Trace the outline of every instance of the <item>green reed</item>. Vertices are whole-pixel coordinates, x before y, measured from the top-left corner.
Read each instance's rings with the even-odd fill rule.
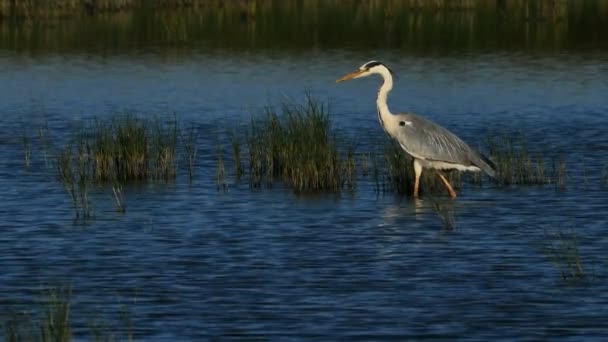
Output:
[[[22,143],[24,158],[24,162],[25,168],[27,171],[30,167],[31,163],[31,156],[32,144],[31,139],[28,133],[24,129],[22,136]]]
[[[92,215],[92,211],[89,200],[90,180],[90,166],[87,162],[88,157],[85,155],[83,146],[78,144],[78,148],[75,149],[71,146],[64,147],[57,155],[57,168],[59,179],[70,197],[76,218],[89,219]]]
[[[217,190],[225,190],[227,186],[226,179],[225,163],[224,158],[224,153],[222,145],[219,143],[217,143],[216,150],[217,157],[217,161],[216,180],[215,178]]]
[[[126,210],[123,192],[123,188],[121,184],[120,183],[116,183],[116,184],[112,186],[112,191],[113,193],[116,206],[116,210],[123,213],[127,211]]]
[[[153,179],[168,181],[176,178],[177,172],[177,156],[178,128],[177,119],[167,123],[162,123],[157,120],[154,124],[149,136],[152,145],[147,149],[150,153],[151,169],[151,175]]]
[[[194,127],[190,127],[186,136],[182,135],[182,141],[188,167],[189,181],[192,182],[194,174],[195,165],[197,152],[198,151],[197,146],[197,135]]]
[[[71,340],[70,311],[71,313],[71,288],[58,287],[44,290],[42,295],[44,298],[39,303],[34,314],[23,312],[19,314],[14,314],[3,324],[4,328],[5,338],[7,342],[39,341],[42,342],[66,342]]]
[[[4,322],[0,322],[4,332],[4,340],[8,342],[67,342],[72,340],[72,287],[52,287],[43,289],[39,298],[32,307],[16,312],[4,311],[8,318]],[[118,341],[122,340],[133,341],[134,337],[133,324],[129,310],[126,305],[122,305],[117,315],[124,326],[117,329],[108,324],[99,322],[107,322],[103,318],[96,315],[89,326],[89,334],[84,340],[103,341]]]
[[[545,250],[548,257],[560,272],[562,279],[566,280],[571,279],[581,279],[585,278],[586,274],[583,266],[583,262],[579,252],[579,243],[575,232],[565,233],[560,230],[556,232],[545,232],[546,239],[548,240]]]
[[[233,159],[235,171],[235,175],[237,182],[243,176],[244,172],[244,168],[242,162],[241,139],[236,133],[232,133],[231,142]]]
[[[45,306],[40,331],[41,329],[41,341],[48,342],[70,341],[71,337],[70,318],[71,287],[67,289],[61,288],[56,288],[54,289],[49,289],[47,294],[48,298]]]
[[[497,169],[497,173],[494,182],[500,185],[529,185],[534,184],[538,185],[549,184],[553,182],[557,182],[563,185],[565,173],[565,163],[559,162],[554,165],[553,177],[547,170],[545,159],[541,153],[532,153],[529,148],[525,137],[521,134],[505,134],[489,137],[486,142],[488,147],[490,157],[496,165]]]
[[[161,180],[168,181],[176,178],[177,172],[178,125],[176,120],[167,123],[140,118],[133,115],[126,115],[113,118],[107,121],[97,120],[93,126],[84,128],[82,133],[78,135],[78,145],[79,172],[90,169],[92,174],[90,179],[97,182],[123,182],[154,180]]]
[[[279,180],[297,192],[326,191],[335,192],[344,187],[354,188],[355,178],[354,149],[347,148],[341,151],[336,133],[332,129],[327,106],[309,96],[305,104],[284,103],[278,113],[274,107],[267,107],[263,116],[253,118],[246,134],[247,147],[249,154],[249,169],[250,183],[253,188],[259,187],[264,183],[269,187]]]

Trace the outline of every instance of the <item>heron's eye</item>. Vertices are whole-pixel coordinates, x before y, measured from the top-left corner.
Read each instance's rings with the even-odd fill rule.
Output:
[[[405,122],[404,121],[400,121],[399,124],[399,126],[405,126]]]

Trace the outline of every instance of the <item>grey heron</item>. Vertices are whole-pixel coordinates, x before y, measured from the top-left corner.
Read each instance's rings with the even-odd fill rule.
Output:
[[[491,177],[495,177],[495,165],[487,158],[469,146],[454,134],[441,126],[412,113],[391,114],[387,104],[387,96],[393,86],[393,79],[391,70],[381,62],[371,61],[362,65],[359,69],[335,81],[340,82],[368,76],[374,74],[379,74],[383,79],[383,83],[378,92],[377,103],[377,114],[381,125],[387,134],[397,141],[403,150],[413,158],[413,167],[415,176],[413,196],[417,198],[419,193],[419,180],[423,169],[450,170],[470,171],[477,172],[483,171]],[[438,172],[440,178],[452,198],[456,198],[456,192],[443,174]]]

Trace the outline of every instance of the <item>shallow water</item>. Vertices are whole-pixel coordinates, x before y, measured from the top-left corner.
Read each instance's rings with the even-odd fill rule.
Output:
[[[161,49],[147,48],[103,56],[95,52],[46,53],[35,56],[7,50],[0,51],[0,84],[6,85],[0,97],[0,179],[4,188],[0,195],[0,298],[2,318],[33,303],[45,285],[72,284],[72,317],[75,338],[87,337],[92,320],[106,319],[115,331],[125,328],[117,313],[126,305],[137,340],[196,340],[205,338],[370,340],[375,338],[420,339],[511,340],[521,338],[548,340],[603,340],[608,337],[606,267],[608,190],[601,173],[608,163],[608,52],[519,52],[406,53],[386,48],[358,50],[338,48],[320,51],[198,49],[170,56]],[[251,192],[246,181],[238,184],[230,177],[225,192],[215,189],[214,138],[200,138],[198,164],[192,185],[182,172],[175,183],[125,187],[127,213],[115,213],[109,189],[94,189],[94,217],[85,223],[75,221],[69,198],[35,147],[31,170],[23,170],[22,131],[35,135],[36,127],[47,121],[55,142],[66,141],[82,121],[128,111],[170,118],[175,111],[181,121],[192,124],[205,134],[245,124],[259,108],[291,98],[301,102],[307,91],[330,102],[333,123],[345,134],[357,138],[359,150],[371,150],[383,135],[375,117],[375,92],[380,80],[371,78],[338,85],[333,81],[370,59],[383,60],[398,75],[389,100],[393,112],[413,110],[447,127],[474,146],[483,146],[483,137],[498,132],[523,132],[532,151],[566,159],[569,173],[564,191],[551,186],[479,187],[465,185],[457,199],[423,197],[420,201],[375,192],[369,179],[360,180],[355,192],[321,196],[300,196],[280,187]],[[546,253],[551,231],[576,232],[586,276],[583,280],[564,280]],[[454,229],[448,229],[434,208],[437,202],[454,217]]]

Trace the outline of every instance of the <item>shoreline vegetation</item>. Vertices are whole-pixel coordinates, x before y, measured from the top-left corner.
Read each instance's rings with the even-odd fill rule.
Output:
[[[129,49],[136,43],[140,46],[157,45],[187,47],[274,48],[278,47],[300,49],[315,47],[373,47],[435,49],[450,51],[457,49],[511,49],[516,48],[567,49],[600,48],[608,46],[608,40],[603,28],[608,26],[608,2],[600,0],[564,0],[546,1],[524,0],[382,0],[378,1],[298,0],[49,0],[0,0],[0,48],[33,51],[59,50],[65,52],[75,49]]]
[[[94,215],[94,200],[92,194],[101,189],[114,198],[117,212],[125,212],[124,186],[148,182],[171,183],[187,178],[190,183],[201,174],[214,174],[218,191],[249,182],[250,190],[278,187],[291,190],[297,193],[335,193],[355,191],[359,186],[368,187],[378,194],[394,194],[411,197],[413,180],[412,160],[399,146],[384,136],[377,142],[365,143],[338,131],[331,121],[332,116],[326,102],[315,99],[309,95],[304,103],[286,102],[276,107],[269,107],[252,116],[250,122],[237,131],[218,126],[216,133],[199,129],[180,122],[176,116],[166,118],[130,113],[121,114],[78,124],[61,143],[51,144],[47,137],[53,136],[47,127],[38,129],[39,137],[25,135],[21,138],[25,170],[50,170],[64,187],[71,201],[76,218],[86,219]],[[523,134],[488,133],[487,138],[480,140],[481,152],[487,154],[498,166],[497,177],[492,179],[480,174],[445,172],[457,189],[464,186],[479,187],[485,184],[496,187],[532,185],[563,190],[567,189],[568,171],[564,159],[529,147]],[[422,195],[443,195],[445,190],[435,170],[423,173],[421,184]],[[206,154],[215,160],[200,160],[197,151],[209,148],[215,146],[215,153],[210,151]],[[31,132],[36,127],[27,127]]]

